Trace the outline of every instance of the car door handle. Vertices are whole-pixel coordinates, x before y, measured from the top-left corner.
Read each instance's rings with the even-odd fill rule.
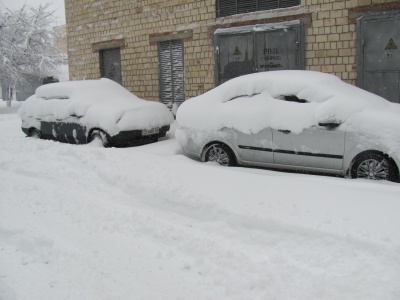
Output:
[[[285,134],[288,134],[292,132],[289,130],[279,130],[277,131],[281,132]]]

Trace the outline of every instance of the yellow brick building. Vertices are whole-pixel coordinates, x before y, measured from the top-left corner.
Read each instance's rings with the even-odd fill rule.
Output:
[[[395,102],[400,102],[400,1],[382,0],[188,0],[65,0],[70,78],[72,80],[108,77],[120,82],[125,87],[142,98],[168,103],[179,102],[202,93],[230,78],[246,73],[282,69],[305,69],[332,73],[346,81],[381,95]]]

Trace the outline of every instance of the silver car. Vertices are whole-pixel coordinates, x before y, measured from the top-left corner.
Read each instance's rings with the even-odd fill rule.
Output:
[[[225,166],[239,165],[325,173],[360,178],[379,180],[399,181],[399,169],[400,163],[397,136],[390,136],[391,132],[398,132],[397,124],[393,124],[391,117],[400,117],[398,104],[380,102],[385,100],[343,82],[331,75],[305,71],[279,71],[279,73],[263,75],[255,74],[239,77],[230,84],[224,84],[201,96],[187,101],[178,110],[177,117],[180,127],[176,133],[177,140],[188,155],[196,157],[202,161],[214,161]],[[279,79],[272,82],[281,86],[270,93],[265,93],[262,86],[271,87],[270,80],[276,75]],[[243,97],[240,86],[254,83],[255,87]],[[343,92],[349,91],[353,99],[340,102],[343,98]],[[292,81],[297,81],[300,92],[290,86]],[[258,131],[253,128],[261,124],[271,125]],[[369,133],[369,126],[379,129]],[[279,107],[279,101],[283,102],[284,109]],[[261,121],[264,115],[271,120]],[[255,124],[245,128],[244,124]],[[360,93],[360,99],[353,98]],[[300,77],[306,78],[302,84]],[[254,96],[261,98],[253,101]],[[326,89],[323,82],[328,82]],[[265,104],[258,104],[267,99]],[[289,116],[285,120],[285,112]]]

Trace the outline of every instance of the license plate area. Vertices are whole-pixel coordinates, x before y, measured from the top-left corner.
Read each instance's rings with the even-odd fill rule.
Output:
[[[159,133],[159,128],[152,128],[150,129],[146,129],[142,130],[142,134],[143,136],[147,136],[157,134]]]

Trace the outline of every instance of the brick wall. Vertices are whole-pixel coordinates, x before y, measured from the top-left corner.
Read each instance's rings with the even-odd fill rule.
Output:
[[[312,24],[307,28],[306,39],[306,68],[312,70],[333,73],[345,81],[354,84],[357,76],[356,57],[356,19],[359,15],[358,12],[369,11],[399,7],[398,1],[378,0],[351,0],[347,1],[323,0],[306,0],[305,4],[312,13]]]
[[[324,0],[302,0],[300,6],[291,8],[238,15],[216,19],[215,0],[113,0],[65,0],[66,10],[70,79],[74,80],[79,79],[92,79],[100,77],[99,54],[93,46],[122,40],[124,45],[121,49],[122,79],[125,87],[140,97],[151,100],[159,101],[158,57],[156,38],[175,34],[190,33],[184,40],[185,88],[187,98],[198,95],[214,87],[214,62],[213,33],[217,28],[262,23],[276,22],[301,19],[305,27],[305,61],[307,69],[333,73],[346,81],[354,84],[357,75],[356,60],[356,20],[361,12],[395,7],[400,8],[399,1],[387,0],[350,0],[346,1]]]
[[[55,36],[53,40],[54,44],[54,46],[60,50],[65,53],[67,53],[67,43],[66,30],[66,26],[64,25],[60,26],[57,26],[53,28],[54,32],[55,32]]]

